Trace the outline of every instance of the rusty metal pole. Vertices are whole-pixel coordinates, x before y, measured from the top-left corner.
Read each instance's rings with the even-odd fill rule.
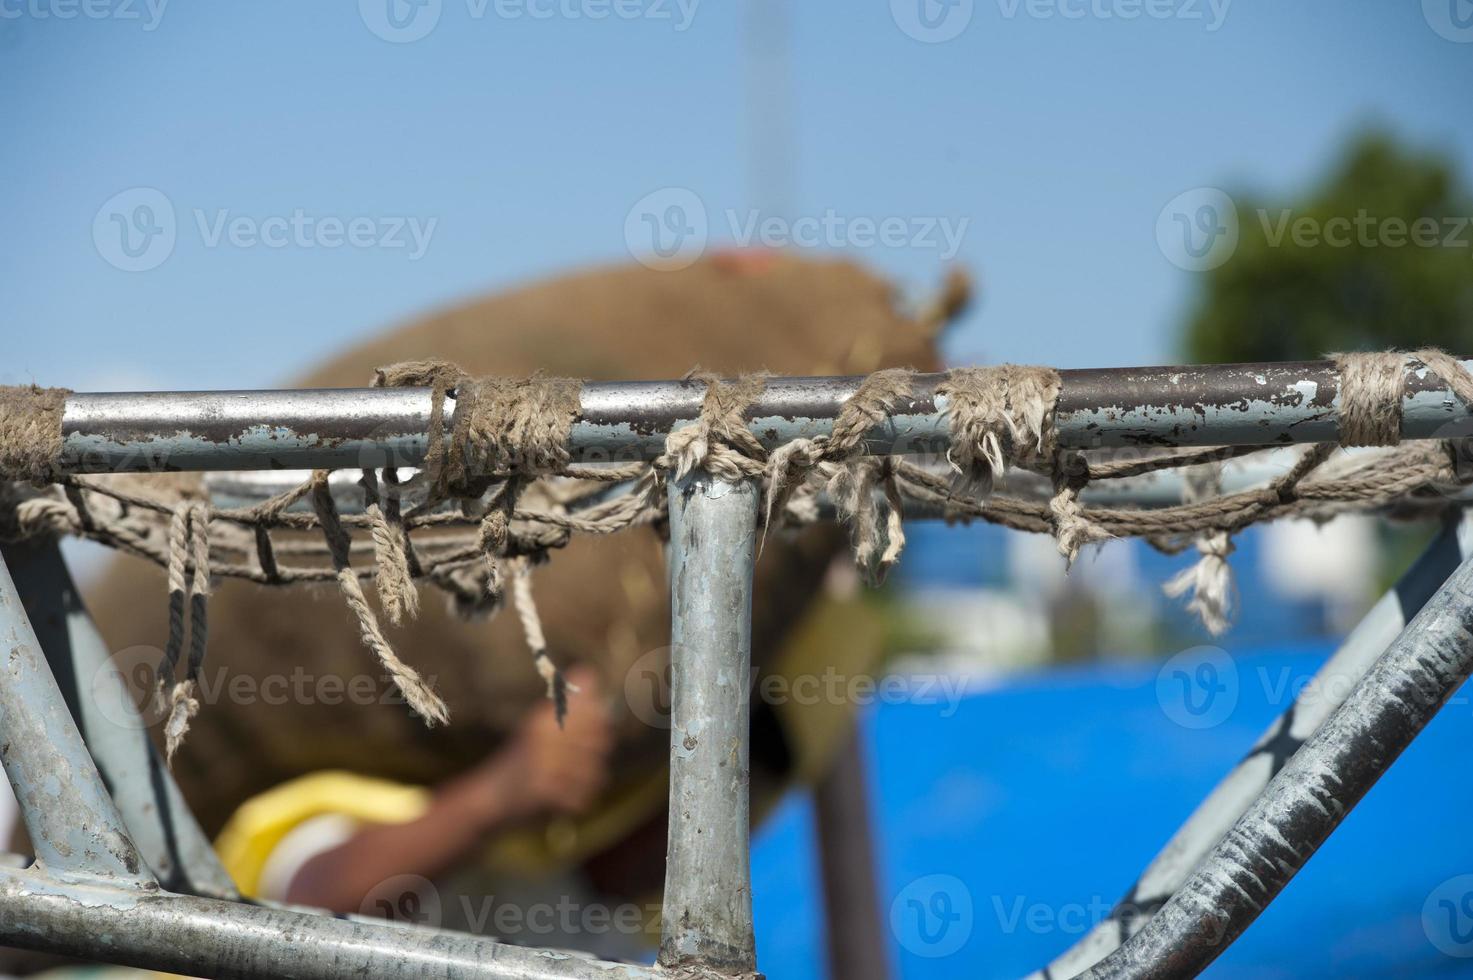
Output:
[[[418,465],[425,453],[432,394],[428,388],[70,394],[66,401],[60,468],[65,472],[327,468],[369,468]],[[1339,433],[1339,375],[1332,361],[1288,363],[1064,370],[1055,419],[1058,444],[1066,448],[1268,445],[1337,441]],[[630,461],[658,457],[670,432],[697,419],[706,385],[697,381],[587,383],[568,444],[575,462]],[[752,432],[769,448],[796,439],[827,435],[844,402],[860,387],[863,377],[774,378],[746,413]],[[897,404],[889,419],[866,434],[866,451],[883,455],[945,452],[950,440],[945,398],[936,392],[945,375],[915,375],[913,394]],[[1446,384],[1410,360],[1404,382],[1401,432],[1404,438],[1473,437],[1473,421]]]
[[[829,977],[839,980],[888,980],[889,959],[877,885],[863,747],[857,725],[814,790],[817,830],[825,903]]]

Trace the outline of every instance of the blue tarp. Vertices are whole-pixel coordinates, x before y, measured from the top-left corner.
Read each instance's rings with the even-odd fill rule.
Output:
[[[1040,672],[967,697],[950,718],[945,704],[882,704],[868,711],[863,725],[878,842],[885,937],[897,978],[1019,977],[1068,947],[1130,887],[1137,873],[1292,697],[1294,683],[1310,676],[1331,650],[1323,646],[1237,654],[1237,704],[1213,726],[1192,730],[1175,723],[1158,695],[1158,664],[1126,664]],[[1467,688],[1448,705],[1254,926],[1205,975],[1220,978],[1380,977],[1473,975],[1473,779],[1473,703]],[[825,976],[821,910],[810,802],[795,796],[765,826],[753,842],[759,962],[771,980]]]

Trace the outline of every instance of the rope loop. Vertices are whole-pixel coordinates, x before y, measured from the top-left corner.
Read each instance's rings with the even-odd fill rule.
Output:
[[[567,689],[551,659],[531,588],[531,567],[578,534],[604,535],[644,524],[662,526],[668,481],[700,468],[727,482],[754,481],[764,492],[764,529],[817,520],[821,490],[850,527],[855,560],[873,581],[881,581],[903,550],[905,504],[927,506],[953,520],[977,519],[1028,532],[1051,534],[1069,564],[1091,543],[1134,536],[1171,555],[1195,546],[1199,560],[1165,584],[1216,633],[1227,626],[1234,601],[1229,559],[1235,533],[1253,524],[1292,516],[1321,520],[1352,510],[1415,516],[1445,511],[1473,480],[1456,443],[1427,441],[1355,456],[1335,452],[1341,446],[1393,446],[1400,442],[1408,380],[1430,377],[1445,384],[1457,402],[1449,424],[1465,425],[1473,414],[1473,378],[1456,357],[1432,350],[1331,355],[1341,374],[1337,398],[1339,441],[1311,446],[1277,480],[1227,494],[1220,485],[1221,464],[1271,447],[1213,447],[1115,456],[1059,446],[1055,424],[1062,381],[1052,368],[1005,365],[951,370],[934,389],[950,433],[946,474],[903,457],[867,455],[877,432],[893,445],[892,418],[916,391],[913,371],[891,368],[867,376],[836,410],[829,432],[772,445],[753,432],[749,415],[768,382],[761,373],[728,379],[695,370],[685,380],[705,387],[697,419],[670,432],[656,460],[607,466],[574,462],[568,440],[581,412],[582,382],[559,378],[473,378],[448,361],[424,360],[385,366],[374,375],[375,386],[425,386],[432,391],[426,458],[414,480],[401,484],[395,469],[360,470],[364,512],[340,514],[325,472],[250,508],[212,508],[176,485],[143,489],[135,482],[59,474],[66,390],[0,386],[0,538],[15,540],[45,534],[80,536],[153,562],[167,571],[169,624],[158,689],[171,759],[200,707],[195,684],[204,659],[211,576],[247,579],[265,585],[335,582],[363,639],[412,709],[432,725],[448,721],[448,709],[433,687],[394,653],[361,584],[373,578],[381,611],[396,626],[418,613],[417,580],[439,586],[462,616],[494,613],[508,597],[516,608],[535,667],[559,703]],[[1091,504],[1091,486],[1185,468],[1190,491],[1180,504],[1152,509]],[[424,502],[404,511],[402,490],[423,490]],[[1007,493],[994,492],[1008,471],[1025,471]]]

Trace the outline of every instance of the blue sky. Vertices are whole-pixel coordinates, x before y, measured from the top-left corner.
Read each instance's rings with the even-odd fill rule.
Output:
[[[353,338],[475,294],[587,263],[631,260],[625,228],[638,201],[670,187],[690,192],[706,211],[713,244],[730,240],[728,209],[743,214],[766,199],[750,177],[749,66],[743,3],[723,0],[510,0],[384,0],[215,4],[151,0],[0,0],[0,165],[3,383],[30,380],[79,388],[242,387],[282,382]],[[1449,16],[1473,14],[1461,0],[1046,0],[862,1],[793,4],[789,80],[793,160],[784,210],[794,217],[949,222],[965,229],[956,258],[982,278],[984,300],[949,342],[955,359],[1021,360],[1074,368],[1170,360],[1175,328],[1196,281],[1156,246],[1157,215],[1181,192],[1205,186],[1289,195],[1319,175],[1357,127],[1380,121],[1417,145],[1444,150],[1473,175],[1473,43]],[[920,292],[940,278],[944,250],[922,244],[863,247],[857,229],[840,249]],[[174,245],[146,271],[127,271],[114,221],[146,220],[159,194],[174,216]],[[931,44],[918,38],[917,2],[954,37]],[[434,22],[421,39],[393,42],[388,7],[412,32]]]

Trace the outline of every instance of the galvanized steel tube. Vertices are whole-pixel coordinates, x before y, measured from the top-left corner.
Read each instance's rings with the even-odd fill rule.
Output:
[[[1081,976],[1090,980],[1187,977],[1199,974],[1258,917],[1473,670],[1473,559],[1463,563],[1384,653],[1336,711],[1298,751],[1158,913],[1121,948]]]
[[[131,668],[143,668],[146,692],[151,695],[162,651],[135,650],[115,661],[82,601],[54,538],[39,538],[0,546],[61,692],[72,712],[90,754],[108,787],[134,844],[162,886],[170,890],[221,898],[238,898],[237,890],[150,739],[149,728],[161,718],[142,718],[125,674]]]
[[[62,467],[71,472],[414,466],[424,458],[431,399],[429,388],[73,394],[65,406]],[[1064,371],[1055,425],[1061,446],[1073,448],[1285,444],[1337,440],[1340,380],[1331,361]],[[694,381],[587,383],[580,418],[573,427],[569,445],[577,462],[627,461],[657,457],[669,432],[698,418],[705,385]],[[839,408],[863,380],[851,378],[772,378],[748,413],[753,432],[768,446],[828,433]],[[934,392],[943,375],[917,375],[914,394],[866,438],[869,451],[882,455],[943,452],[950,440],[944,398]],[[1420,368],[1409,372],[1403,406],[1403,435],[1408,438],[1449,438],[1473,435],[1473,420],[1445,386]]]
[[[759,490],[750,480],[731,484],[698,470],[672,485],[669,492],[670,532],[670,572],[672,585],[670,805],[660,964],[667,967],[700,966],[735,975],[755,971],[749,852],[749,741],[752,585]]]
[[[1153,859],[1109,916],[1031,980],[1068,980],[1102,960],[1142,928],[1171,897],[1299,749],[1314,734],[1454,570],[1473,555],[1473,514],[1466,514],[1459,520],[1450,522],[1394,586],[1367,613],[1336,652],[1297,693],[1293,704],[1265,730],[1246,757],[1216,786]]]
[[[517,947],[474,936],[385,921],[370,924],[362,920],[77,881],[59,881],[34,872],[0,870],[0,944],[76,957],[87,962],[107,962],[212,978],[292,978],[296,980],[335,980],[349,976],[404,980],[424,978],[494,980],[651,980],[660,974],[650,968],[597,961],[575,953]]]
[[[124,828],[123,820],[106,790],[50,670],[5,560],[0,556],[0,648],[4,654],[3,676],[0,680],[0,758],[15,794],[37,860],[48,869],[124,879],[143,885],[154,880]]]

